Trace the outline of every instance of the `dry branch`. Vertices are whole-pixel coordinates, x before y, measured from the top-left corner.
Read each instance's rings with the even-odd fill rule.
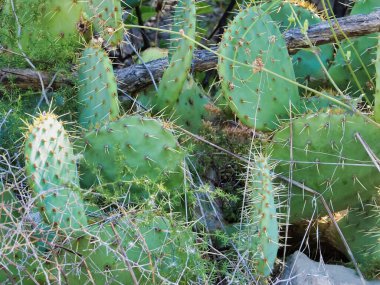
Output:
[[[355,37],[380,32],[380,9],[367,15],[358,15],[341,18],[334,24],[332,29],[327,21],[316,25],[310,26],[307,33],[308,37],[314,45],[319,45],[334,42],[334,32],[339,40],[346,37]],[[119,87],[128,93],[132,94],[143,89],[152,83],[152,79],[147,69],[149,69],[157,83],[168,65],[168,58],[161,59],[149,62],[144,65],[138,64],[116,70],[115,71],[119,84]],[[0,71],[0,84],[8,86],[11,83],[20,88],[26,88],[39,89],[40,85],[36,71],[30,70],[23,70],[2,68]],[[211,69],[215,67],[217,63],[217,57],[214,53],[204,50],[196,50],[193,61],[193,70],[198,71],[203,71]],[[293,54],[300,48],[304,48],[308,46],[305,36],[300,29],[293,29],[286,32],[284,35],[289,52]],[[69,79],[57,76],[53,86],[74,85]],[[46,87],[50,82],[53,75],[44,72],[40,72]]]

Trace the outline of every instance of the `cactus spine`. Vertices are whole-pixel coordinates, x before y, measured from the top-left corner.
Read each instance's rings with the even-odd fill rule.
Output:
[[[99,36],[105,40],[105,44],[113,48],[117,47],[123,40],[124,31],[122,18],[122,14],[121,1],[119,0],[90,0],[85,4],[86,9],[85,10],[88,15],[93,23],[94,30]]]

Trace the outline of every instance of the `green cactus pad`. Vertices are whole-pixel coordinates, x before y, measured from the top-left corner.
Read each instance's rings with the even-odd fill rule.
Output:
[[[360,89],[358,85],[359,83],[364,93],[369,94],[373,94],[375,87],[373,79],[375,72],[375,66],[373,62],[376,58],[377,34],[375,33],[349,40],[345,40],[341,43],[341,47],[337,52],[337,54],[332,66],[329,69],[329,73],[340,89],[344,90],[348,89],[351,94],[357,96],[361,95]],[[377,0],[358,0],[353,7],[350,15],[367,14],[374,11],[380,7],[380,2]],[[348,67],[350,65],[359,82],[356,82]],[[355,52],[356,49],[357,55]]]
[[[83,202],[80,195],[76,189],[79,184],[76,163],[71,145],[67,134],[62,124],[55,115],[48,113],[35,118],[26,135],[24,154],[25,154],[26,173],[28,177],[29,184],[36,199],[36,205],[47,223],[64,230],[77,230],[87,225],[87,220],[85,216]]]
[[[196,279],[203,265],[195,244],[194,235],[189,228],[174,224],[166,218],[157,213],[144,212],[135,214],[128,214],[112,222],[94,226],[90,228],[91,236],[86,236],[72,243],[71,248],[76,254],[68,251],[61,251],[60,260],[64,261],[64,270],[67,274],[69,285],[79,281],[84,283],[92,279],[95,284],[134,284],[134,277],[138,284],[168,284],[172,282],[176,284],[188,284]],[[77,254],[81,254],[81,258]]]
[[[330,113],[312,114],[294,120],[276,133],[273,139],[272,159],[279,162],[275,172],[287,176],[291,174],[293,180],[300,182],[323,195],[332,211],[343,210],[350,206],[354,206],[369,199],[377,193],[376,187],[380,186],[380,177],[376,168],[364,148],[355,135],[358,132],[376,155],[380,156],[380,147],[378,140],[380,129],[357,115],[338,114],[342,112],[337,110],[337,114]],[[318,214],[327,214],[319,199],[319,203],[315,204],[312,194],[298,188],[293,185],[291,201],[291,211],[290,222],[311,217],[316,210]],[[290,162],[292,156],[294,161],[292,169],[290,169]],[[292,151],[289,147],[292,142]]]
[[[186,81],[179,98],[173,109],[172,113],[170,117],[176,124],[193,133],[199,133],[203,127],[204,122],[211,119],[212,115],[212,111],[218,109],[211,102],[211,101],[201,86],[196,83],[192,77]]]
[[[314,96],[306,92],[302,98],[301,96],[301,102],[299,108],[297,109],[297,113],[302,114],[310,113],[325,112],[331,109],[338,109],[342,107],[329,99],[325,97],[319,96]],[[356,106],[354,100],[347,96],[341,96],[337,94],[334,90],[327,89],[325,90],[321,90],[320,92],[331,98],[333,98],[349,105]]]
[[[307,20],[309,26],[323,22],[317,13],[317,8],[313,9],[313,6],[309,3],[301,1],[275,1],[264,3],[260,8],[264,11],[269,10],[268,12],[273,20],[279,23],[280,31],[283,33],[288,30],[294,28],[304,28],[303,26]],[[309,86],[314,87],[318,87],[320,83],[319,82],[326,79],[326,76],[317,58],[316,51],[325,68],[329,68],[328,67],[333,58],[333,46],[330,44],[318,46],[315,53],[311,48],[307,49],[302,49],[292,56],[292,60],[297,81],[303,84],[308,83]],[[301,26],[299,25],[298,20],[301,24]]]
[[[372,278],[380,273],[380,205],[365,204],[364,208],[360,207],[352,209],[349,209],[347,215],[342,218],[338,221],[338,225],[344,236],[356,260],[361,267],[362,271],[369,275],[368,278]],[[336,229],[332,223],[327,232],[328,241],[350,258],[344,245]]]
[[[85,7],[86,7],[85,11],[90,18],[93,25],[94,30],[99,36],[105,40],[106,45],[113,47],[117,47],[123,40],[124,31],[122,17],[121,0],[89,0]]]
[[[153,181],[169,179],[175,176],[183,176],[182,171],[178,170],[182,163],[185,154],[179,147],[175,136],[158,120],[136,116],[129,116],[110,123],[100,128],[86,134],[84,137],[85,148],[84,153],[84,159],[81,165],[82,183],[85,187],[89,187],[95,184],[102,183],[111,183],[121,181],[131,181],[135,178],[141,178],[146,177]]]
[[[79,34],[83,32],[79,29],[82,25],[82,4],[75,0],[20,0],[14,1],[15,9],[21,28],[21,35],[19,39],[22,49],[31,61],[44,68],[48,67],[50,68],[55,65],[66,66],[71,63],[75,50],[80,46],[79,41]],[[7,0],[0,14],[0,26],[2,29],[0,32],[0,40],[5,46],[18,52],[20,51],[16,41],[17,37],[18,26],[15,20],[10,0]]]
[[[276,129],[279,119],[288,117],[290,104],[298,105],[299,101],[298,89],[296,85],[266,72],[264,68],[295,82],[295,76],[291,61],[287,51],[286,44],[278,28],[268,15],[264,14],[261,10],[255,7],[249,7],[240,12],[230,24],[223,36],[219,49],[219,54],[218,72],[222,82],[223,93],[228,101],[230,107],[244,125],[265,131]],[[229,59],[235,60],[232,63]]]
[[[113,70],[112,64],[106,53],[99,47],[87,47],[83,52],[79,62],[78,77],[79,84],[78,88],[79,112],[79,122],[81,126],[87,129],[98,126],[105,122],[117,119],[119,112],[119,104],[116,79]]]
[[[191,40],[181,37],[177,39],[178,43],[173,44],[172,48],[175,48],[175,51],[169,53],[170,59],[169,67],[165,71],[159,85],[158,92],[156,95],[154,110],[155,112],[159,112],[163,110],[169,111],[174,105],[180,95],[189,71],[190,69],[193,56],[194,44]],[[187,36],[193,39],[195,38],[196,22],[196,9],[194,0],[180,0],[177,5],[175,15],[181,19],[175,27],[174,30],[181,31]]]
[[[266,158],[257,155],[254,160],[256,162],[251,170],[251,180],[247,189],[248,200],[244,210],[248,221],[243,230],[239,235],[243,249],[248,250],[252,256],[250,258],[252,261],[254,270],[256,274],[262,277],[267,277],[272,273],[279,246],[279,234],[276,210],[275,197],[277,194],[276,188],[272,183],[272,178],[270,173],[271,169]]]

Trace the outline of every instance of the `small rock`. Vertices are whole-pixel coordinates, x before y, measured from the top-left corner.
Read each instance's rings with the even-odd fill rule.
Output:
[[[288,257],[284,271],[280,278],[281,281],[276,282],[275,284],[282,285],[358,285],[363,284],[361,280],[354,270],[340,265],[328,265],[323,262],[316,262],[309,259],[304,253],[297,251],[295,253]],[[367,285],[380,285],[380,281],[365,281]]]

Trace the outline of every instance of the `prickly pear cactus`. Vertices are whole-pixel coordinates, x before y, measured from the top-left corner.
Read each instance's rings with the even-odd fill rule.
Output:
[[[76,161],[73,153],[73,149],[62,123],[58,119],[56,115],[49,113],[44,113],[34,119],[33,125],[30,125],[26,136],[24,152],[25,156],[25,166],[29,184],[34,196],[36,199],[36,204],[46,222],[54,227],[66,231],[72,231],[79,230],[87,225],[87,220],[84,211],[84,207],[82,199],[78,189],[79,181],[79,177],[77,172]]]
[[[289,29],[296,28],[305,29],[304,24],[313,25],[322,22],[322,20],[317,13],[317,9],[311,4],[305,1],[292,0],[282,1],[283,2],[275,1],[267,2],[260,7],[263,11],[267,11],[273,20],[279,23],[279,28],[282,33]],[[318,56],[322,62],[324,67],[328,68],[330,62],[333,58],[333,47],[331,44],[327,44],[314,48],[310,48],[301,50],[292,56],[292,60],[297,81],[303,84],[307,83],[308,86],[315,87],[319,86],[321,80],[325,80],[326,78],[325,74],[317,57]]]
[[[365,204],[364,207],[359,206],[356,208],[348,210],[347,214],[338,221],[338,225],[344,236],[355,258],[368,278],[373,278],[380,273],[380,207],[375,204]],[[345,247],[336,229],[332,223],[327,232],[327,238],[333,245],[349,257]]]
[[[260,277],[268,277],[272,272],[277,255],[279,244],[279,231],[276,210],[275,197],[277,193],[276,187],[272,184],[271,170],[267,158],[260,156],[256,156],[254,160],[255,162],[250,174],[251,178],[247,190],[248,201],[245,210],[245,216],[248,220],[240,235],[241,248],[249,252],[253,267],[253,271]]]
[[[106,1],[102,0],[90,0],[84,4],[87,15],[90,19],[93,24],[94,32],[104,39],[106,46],[117,47],[123,40],[124,30],[123,26],[122,15],[121,0],[110,0]]]
[[[343,210],[350,206],[354,206],[368,200],[377,193],[377,188],[380,184],[380,177],[377,169],[373,164],[364,147],[360,142],[357,136],[359,134],[376,156],[380,156],[380,146],[377,141],[380,132],[379,128],[368,122],[362,116],[345,114],[338,110],[336,115],[331,110],[330,113],[310,114],[300,118],[292,120],[291,124],[287,124],[274,135],[272,149],[272,159],[279,162],[275,172],[289,177],[307,186],[321,194],[326,200],[333,211]],[[319,214],[327,214],[318,197],[313,200],[313,195],[293,185],[291,200],[291,211],[290,222],[306,218],[311,218],[314,212],[314,218]],[[294,163],[291,164],[291,157]]]
[[[22,49],[29,58],[43,68],[66,65],[71,62],[73,56],[76,49],[80,46],[79,41],[79,35],[83,32],[80,27],[86,25],[82,20],[82,4],[74,0],[23,0],[13,1],[17,17],[21,27],[21,33],[19,38],[17,34],[18,28],[10,0],[6,0],[2,11],[0,11],[0,27],[2,27],[0,34],[0,41],[9,48],[21,52],[16,41],[19,41]]]
[[[102,183],[118,183],[121,181],[131,181],[135,178],[141,178],[146,177],[154,181],[161,181],[179,176],[183,177],[182,171],[179,169],[182,164],[184,154],[178,145],[176,138],[169,129],[167,129],[163,123],[157,120],[138,116],[127,116],[86,134],[83,139],[85,145],[84,154],[84,158],[81,164],[82,184],[86,187],[90,187],[95,184]]]
[[[202,87],[195,82],[193,78],[189,78],[185,83],[180,96],[173,109],[170,116],[176,124],[193,133],[198,133],[202,130],[204,122],[205,122],[211,119],[213,115],[213,112],[218,112],[218,108],[212,104],[211,100],[205,93]]]
[[[377,33],[363,36],[354,39],[346,40],[341,43],[341,48],[337,50],[337,54],[332,66],[329,69],[329,73],[340,89],[345,90],[347,89],[353,95],[359,96],[363,92],[369,94],[373,94],[375,87],[375,83],[373,80],[375,73],[375,67],[373,62],[376,58]],[[355,2],[350,15],[363,14],[367,14],[374,11],[380,7],[380,2],[377,0],[359,0]],[[352,74],[349,68],[350,66],[352,70]],[[357,79],[355,81],[354,74]]]
[[[188,284],[202,274],[202,261],[196,247],[194,237],[191,229],[174,223],[158,213],[142,212],[135,214],[131,213],[114,221],[95,225],[89,229],[90,235],[76,240],[69,246],[73,251],[61,251],[59,258],[62,262],[63,269],[67,274],[69,284],[81,281],[93,280],[94,284],[184,284]]]
[[[119,112],[119,104],[116,79],[113,70],[112,64],[106,52],[103,51],[100,47],[94,46],[85,48],[79,61],[78,78],[79,124],[83,127],[87,129],[98,126],[105,122],[117,119]]]
[[[173,106],[179,97],[190,69],[193,56],[194,44],[190,39],[180,37],[172,47],[175,51],[169,53],[170,59],[171,57],[169,66],[165,71],[159,85],[157,96],[157,100],[155,100],[156,106],[155,104],[154,109],[157,113],[163,110],[169,111]],[[194,0],[180,0],[176,7],[175,18],[180,16],[180,20],[174,29],[194,40],[195,36],[196,26],[196,9]]]
[[[240,12],[229,25],[220,44],[219,53],[218,72],[222,82],[223,93],[228,101],[230,107],[244,125],[265,131],[272,130],[277,127],[278,119],[289,117],[289,104],[298,105],[299,101],[298,88],[294,84],[267,72],[268,70],[295,82],[295,76],[291,61],[287,51],[286,44],[278,28],[269,16],[256,7],[249,7]]]

